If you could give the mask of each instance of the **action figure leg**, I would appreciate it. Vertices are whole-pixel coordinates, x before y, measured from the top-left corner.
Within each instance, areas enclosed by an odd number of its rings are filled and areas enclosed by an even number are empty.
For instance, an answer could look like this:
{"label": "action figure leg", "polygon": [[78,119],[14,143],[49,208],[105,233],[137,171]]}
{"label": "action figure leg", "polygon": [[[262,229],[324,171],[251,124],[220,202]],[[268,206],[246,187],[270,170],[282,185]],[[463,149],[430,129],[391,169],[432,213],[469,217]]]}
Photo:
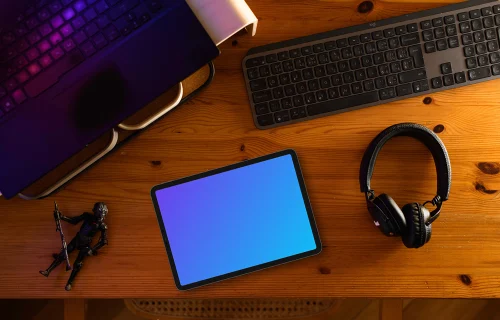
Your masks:
{"label": "action figure leg", "polygon": [[[49,275],[52,271],[54,269],[59,265],[65,260],[64,251],[63,249],[59,254],[53,254],[54,259],[55,259],[49,267],[45,270],[40,270],[39,273],[46,277],[50,276]],[[67,247],[67,250],[68,254],[70,253],[75,249],[76,245],[76,236],[70,243]]]}
{"label": "action figure leg", "polygon": [[83,265],[83,261],[86,256],[89,249],[90,248],[84,248],[79,251],[79,252],[78,256],[74,263],[73,268],[73,269],[65,287],[65,291],[70,291],[72,287],[72,284],[79,271],[80,271]]}

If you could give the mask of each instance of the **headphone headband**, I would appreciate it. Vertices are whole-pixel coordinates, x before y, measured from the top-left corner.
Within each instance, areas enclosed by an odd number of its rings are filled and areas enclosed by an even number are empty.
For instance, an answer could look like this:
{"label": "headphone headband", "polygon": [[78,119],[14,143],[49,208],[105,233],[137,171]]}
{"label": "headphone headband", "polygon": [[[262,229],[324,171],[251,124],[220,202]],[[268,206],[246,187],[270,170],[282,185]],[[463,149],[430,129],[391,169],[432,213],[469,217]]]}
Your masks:
{"label": "headphone headband", "polygon": [[359,178],[361,192],[368,193],[374,193],[371,189],[370,184],[377,156],[387,141],[396,136],[407,136],[412,137],[422,142],[431,152],[435,163],[437,175],[437,195],[440,201],[444,201],[448,199],[451,185],[451,167],[449,157],[446,148],[439,137],[435,133],[424,126],[412,123],[402,123],[391,126],[383,131],[375,137],[366,150],[361,163]]}

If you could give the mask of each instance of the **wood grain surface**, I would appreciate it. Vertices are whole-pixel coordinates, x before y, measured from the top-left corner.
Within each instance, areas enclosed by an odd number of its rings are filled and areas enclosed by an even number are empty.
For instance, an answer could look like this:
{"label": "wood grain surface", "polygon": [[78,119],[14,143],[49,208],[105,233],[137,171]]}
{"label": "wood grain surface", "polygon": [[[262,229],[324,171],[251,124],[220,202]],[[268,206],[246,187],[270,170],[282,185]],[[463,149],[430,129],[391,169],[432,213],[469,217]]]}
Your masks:
{"label": "wood grain surface", "polygon": [[[215,60],[216,75],[213,83],[197,97],[174,111],[76,179],[63,190],[45,200],[29,202],[18,199],[0,201],[1,220],[0,227],[0,298],[61,297],[81,298],[100,297],[462,297],[500,297],[500,132],[500,99],[499,80],[429,95],[433,103],[423,104],[424,96],[265,131],[254,128],[242,75],[241,60],[251,47],[439,6],[446,2],[416,1],[375,1],[373,11],[364,15],[357,12],[360,1],[266,0],[247,0],[260,21],[256,37],[239,36],[221,45],[222,55]],[[180,292],[175,287],[149,194],[150,188],[157,184],[281,150],[294,148],[299,156],[324,248],[317,256],[186,292]],[[433,224],[432,240],[420,250],[407,250],[399,238],[386,238],[373,226],[358,184],[359,163],[366,147],[373,137],[386,127],[399,122],[415,122],[437,131],[447,147],[451,158],[453,177],[450,199],[443,207],[441,218]],[[51,254],[60,248],[59,236],[55,231],[52,213],[54,199],[66,215],[76,215],[91,209],[94,202],[105,201],[109,206],[109,245],[101,250],[99,256],[87,258],[71,292],[63,291],[69,274],[60,267],[47,279],[37,273],[51,264]],[[373,180],[375,191],[389,193],[399,204],[430,199],[436,190],[435,171],[431,155],[420,143],[408,138],[399,138],[390,142],[381,152]],[[65,225],[66,236],[70,239],[78,229]]]}

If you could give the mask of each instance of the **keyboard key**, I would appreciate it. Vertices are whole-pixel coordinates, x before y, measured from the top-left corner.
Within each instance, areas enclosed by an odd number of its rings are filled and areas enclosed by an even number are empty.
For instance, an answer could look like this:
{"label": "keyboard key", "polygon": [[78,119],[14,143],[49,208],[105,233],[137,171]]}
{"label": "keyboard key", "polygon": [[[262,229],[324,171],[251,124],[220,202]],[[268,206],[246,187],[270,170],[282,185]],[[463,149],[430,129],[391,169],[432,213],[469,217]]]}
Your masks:
{"label": "keyboard key", "polygon": [[338,48],[343,48],[348,46],[348,44],[347,39],[343,38],[345,39],[340,39],[336,41],[336,44]]}
{"label": "keyboard key", "polygon": [[411,33],[413,34],[409,34],[401,36],[401,43],[403,46],[407,46],[416,44],[420,43],[420,41],[418,33]]}
{"label": "keyboard key", "polygon": [[478,55],[485,54],[487,52],[487,48],[486,44],[482,43],[480,43],[476,45],[476,52]]}
{"label": "keyboard key", "polygon": [[377,51],[377,47],[376,47],[375,43],[371,42],[370,43],[366,43],[365,46],[365,50],[366,54],[372,54],[376,52]]}
{"label": "keyboard key", "polygon": [[430,20],[425,20],[420,23],[422,29],[424,29],[424,30],[432,28],[432,24]]}
{"label": "keyboard key", "polygon": [[389,48],[391,49],[395,49],[399,47],[400,47],[400,43],[398,38],[396,37],[389,39]]}
{"label": "keyboard key", "polygon": [[41,71],[41,69],[40,65],[36,62],[31,64],[27,67],[28,72],[33,76],[37,74]]}
{"label": "keyboard key", "polygon": [[469,21],[464,21],[466,22],[461,22],[459,25],[459,26],[461,33],[466,33],[471,32],[471,25]]}
{"label": "keyboard key", "polygon": [[496,53],[492,53],[488,56],[490,57],[490,62],[493,64],[499,63],[500,61],[500,53],[498,52],[494,52]]}
{"label": "keyboard key", "polygon": [[270,70],[269,66],[266,65],[264,66],[259,67],[258,72],[262,77],[266,77],[270,75]]}
{"label": "keyboard key", "polygon": [[416,45],[418,46],[413,46],[408,48],[409,54],[409,56],[413,58],[414,66],[417,68],[424,67],[425,65],[422,51],[420,45]]}
{"label": "keyboard key", "polygon": [[383,39],[383,32],[380,30],[376,31],[373,31],[371,35],[373,40],[378,40]]}
{"label": "keyboard key", "polygon": [[443,19],[440,17],[432,19],[432,23],[434,27],[439,27],[443,26]]}
{"label": "keyboard key", "polygon": [[397,50],[397,55],[399,60],[400,60],[404,59],[408,57],[408,50],[405,48],[401,48]]}
{"label": "keyboard key", "polygon": [[429,89],[429,85],[427,81],[425,80],[421,80],[423,81],[414,82],[412,86],[413,86],[413,91],[414,93],[418,93],[426,91],[430,90]]}
{"label": "keyboard key", "polygon": [[290,57],[293,58],[297,58],[301,56],[300,49],[291,49],[289,52]]}
{"label": "keyboard key", "polygon": [[454,36],[458,34],[458,31],[456,26],[454,25],[448,25],[448,27],[447,25],[445,29],[446,31],[446,35],[449,36]]}
{"label": "keyboard key", "polygon": [[353,51],[355,56],[358,57],[365,55],[364,50],[362,45],[357,45],[353,47]]}
{"label": "keyboard key", "polygon": [[109,7],[104,1],[99,1],[94,7],[98,13],[102,13],[110,8]]}
{"label": "keyboard key", "polygon": [[303,118],[307,116],[306,111],[304,107],[299,107],[301,108],[295,108],[290,110],[290,114],[292,119],[296,119]]}
{"label": "keyboard key", "polygon": [[87,38],[87,37],[83,31],[78,31],[73,35],[73,39],[77,45],[79,45],[88,39]]}
{"label": "keyboard key", "polygon": [[351,89],[349,85],[342,85],[340,88],[340,95],[344,97],[346,97],[350,95],[351,95]]}
{"label": "keyboard key", "polygon": [[443,51],[448,49],[448,45],[446,39],[441,39],[437,41],[436,42],[436,46],[438,51]]}
{"label": "keyboard key", "polygon": [[21,84],[29,80],[30,76],[30,75],[26,70],[22,70],[17,74],[15,76],[16,81],[20,84]]}
{"label": "keyboard key", "polygon": [[373,55],[373,60],[374,64],[378,65],[384,63],[385,61],[384,55],[382,53],[378,53]]}
{"label": "keyboard key", "polygon": [[42,25],[38,28],[38,30],[42,37],[44,37],[51,33],[53,29],[52,28],[50,24],[46,23]]}
{"label": "keyboard key", "polygon": [[373,103],[379,101],[379,97],[377,91],[373,91],[353,96],[332,101],[327,101],[320,103],[312,105],[307,106],[308,115],[312,116],[333,111],[336,111],[361,105],[366,104]]}
{"label": "keyboard key", "polygon": [[100,15],[95,21],[100,29],[102,29],[110,24],[111,22],[106,15]]}
{"label": "keyboard key", "polygon": [[433,34],[432,30],[424,30],[422,33],[422,37],[424,41],[430,41],[434,40],[434,32]]}
{"label": "keyboard key", "polygon": [[491,76],[491,71],[489,67],[483,67],[478,69],[470,70],[468,72],[469,80],[473,81],[483,79]]}
{"label": "keyboard key", "polygon": [[81,12],[87,7],[86,3],[82,0],[78,0],[74,3],[73,7],[77,13]]}
{"label": "keyboard key", "polygon": [[64,50],[62,48],[58,47],[55,47],[50,53],[51,57],[55,60],[57,60],[63,57],[64,55]]}
{"label": "keyboard key", "polygon": [[493,29],[489,29],[485,31],[485,36],[486,40],[493,40],[497,39],[496,31]]}
{"label": "keyboard key", "polygon": [[453,15],[449,15],[444,17],[444,21],[446,25],[454,25],[455,23],[455,17]]}
{"label": "keyboard key", "polygon": [[395,28],[396,35],[402,35],[406,33],[407,33],[406,27],[404,26],[399,26]]}
{"label": "keyboard key", "polygon": [[318,102],[322,102],[328,99],[328,96],[326,90],[320,90],[316,92],[316,98]]}
{"label": "keyboard key", "polygon": [[271,90],[264,90],[266,91],[261,91],[253,93],[253,101],[256,103],[260,103],[268,101],[273,99],[272,95]]}
{"label": "keyboard key", "polygon": [[293,104],[292,106],[292,99],[290,98],[285,98],[281,100],[281,104],[283,109],[288,109],[292,108]]}
{"label": "keyboard key", "polygon": [[407,24],[407,29],[408,33],[413,33],[418,32],[418,27],[417,23]]}
{"label": "keyboard key", "polygon": [[324,51],[325,49],[324,50],[324,45],[321,43],[317,44],[316,44],[312,46],[314,54],[315,53],[319,53]]}
{"label": "keyboard key", "polygon": [[67,8],[62,11],[62,17],[67,21],[72,19],[76,15],[75,11],[71,8]]}
{"label": "keyboard key", "polygon": [[376,67],[370,67],[366,69],[367,74],[368,78],[374,78],[378,76],[378,71]]}
{"label": "keyboard key", "polygon": [[441,72],[443,75],[447,74],[451,74],[453,72],[451,63],[449,61],[448,63],[444,63],[440,65]]}
{"label": "keyboard key", "polygon": [[280,102],[278,100],[274,100],[269,102],[269,108],[271,112],[275,112],[281,110]]}
{"label": "keyboard key", "polygon": [[119,31],[118,31],[114,25],[111,25],[103,31],[103,32],[106,37],[110,42],[113,41],[119,37],[120,35]]}
{"label": "keyboard key", "polygon": [[302,56],[306,56],[311,54],[313,53],[312,50],[311,46],[301,47],[301,52]]}
{"label": "keyboard key", "polygon": [[84,17],[87,21],[88,22],[92,20],[97,17],[97,15],[96,11],[92,8],[91,8],[87,10],[86,10],[83,15]]}
{"label": "keyboard key", "polygon": [[274,99],[280,99],[284,97],[285,95],[283,88],[284,87],[277,87],[272,90],[272,94]]}
{"label": "keyboard key", "polygon": [[46,68],[51,65],[53,61],[49,55],[43,55],[39,60],[40,66],[41,64],[42,68]]}
{"label": "keyboard key", "polygon": [[431,80],[432,87],[435,89],[443,87],[443,83],[441,77],[436,77]]}
{"label": "keyboard key", "polygon": [[499,49],[499,45],[498,41],[490,41],[488,42],[487,43],[488,51],[491,52],[498,51],[500,48]]}
{"label": "keyboard key", "polygon": [[385,78],[381,77],[375,79],[375,86],[377,89],[381,89],[386,87],[387,86]]}
{"label": "keyboard key", "polygon": [[[90,23],[84,27],[84,30],[87,36],[90,37],[97,33],[99,29],[95,23]],[[258,57],[260,58],[255,58],[247,60],[246,65],[246,67],[250,67],[265,64],[264,58],[262,57]]]}
{"label": "keyboard key", "polygon": [[28,64],[28,60],[22,55],[18,57],[14,60],[14,66],[18,68],[19,69],[21,69]]}
{"label": "keyboard key", "polygon": [[279,61],[281,61],[289,59],[289,55],[288,51],[282,51],[284,52],[279,52],[277,55]]}
{"label": "keyboard key", "polygon": [[80,47],[83,53],[86,57],[88,57],[92,55],[96,52],[96,50],[94,46],[91,42],[92,41],[88,41],[84,43],[83,43]]}
{"label": "keyboard key", "polygon": [[62,44],[63,49],[67,52],[68,52],[74,49],[76,46],[73,40],[71,39],[66,39]]}
{"label": "keyboard key", "polygon": [[276,123],[280,123],[288,121],[290,121],[290,117],[289,112],[285,110],[285,111],[276,112],[274,115],[274,116]]}
{"label": "keyboard key", "polygon": [[482,16],[489,16],[493,14],[492,8],[490,7],[484,7],[486,8],[482,8],[481,11]]}
{"label": "keyboard key", "polygon": [[390,65],[391,72],[394,73],[398,73],[402,71],[402,67],[400,62],[392,62]]}
{"label": "keyboard key", "polygon": [[417,69],[415,70],[409,71],[399,74],[399,79],[401,83],[405,83],[412,82],[419,80],[423,80],[427,78],[427,75],[425,69]]}
{"label": "keyboard key", "polygon": [[256,114],[259,115],[265,114],[269,113],[269,110],[268,103],[266,102],[258,104],[255,105]]}
{"label": "keyboard key", "polygon": [[40,21],[44,21],[50,18],[51,16],[50,12],[46,9],[41,9],[41,10],[37,12],[37,16]]}
{"label": "keyboard key", "polygon": [[489,64],[489,59],[487,55],[480,55],[482,56],[478,56],[477,61],[478,59],[478,65],[481,66],[485,66]]}
{"label": "keyboard key", "polygon": [[467,58],[466,60],[466,64],[468,69],[472,69],[477,67],[477,62],[476,58],[472,57],[473,58]]}
{"label": "keyboard key", "polygon": [[[37,42],[41,40],[41,37],[37,30],[28,34],[28,36],[26,38],[31,45],[33,45],[37,43]],[[18,51],[21,51],[23,50],[19,50],[19,48],[18,47]]]}
{"label": "keyboard key", "polygon": [[410,70],[414,68],[413,60],[411,59],[406,59],[402,61],[402,68],[405,72],[406,71]]}
{"label": "keyboard key", "polygon": [[468,13],[467,12],[464,12],[460,13],[457,15],[458,21],[465,21],[469,19]]}
{"label": "keyboard key", "polygon": [[496,14],[500,14],[500,5],[497,5],[493,6],[493,13]]}
{"label": "keyboard key", "polygon": [[462,44],[465,45],[469,45],[474,43],[472,34],[468,33],[470,34],[466,34],[462,35]]}
{"label": "keyboard key", "polygon": [[496,64],[498,65],[494,65],[490,68],[492,68],[492,74],[495,75],[500,75],[500,64]]}
{"label": "keyboard key", "polygon": [[51,19],[51,24],[54,29],[56,29],[63,25],[64,23],[64,21],[62,17],[58,15]]}
{"label": "keyboard key", "polygon": [[328,89],[328,97],[331,99],[336,99],[340,97],[340,93],[337,87],[333,88]]}
{"label": "keyboard key", "polygon": [[456,36],[448,38],[448,44],[449,48],[456,48],[460,46],[458,37]]}
{"label": "keyboard key", "polygon": [[245,65],[246,65],[247,68],[255,67],[257,66],[264,65],[265,63],[265,58],[263,57],[255,57],[257,58],[252,58],[247,60]]}
{"label": "keyboard key", "polygon": [[73,19],[71,23],[74,29],[77,30],[81,29],[85,24],[85,19],[84,21],[83,17],[80,16],[74,19]]}
{"label": "keyboard key", "polygon": [[329,58],[327,57],[329,57],[328,53],[320,53],[318,56],[318,62],[321,64],[325,64],[329,62]]}
{"label": "keyboard key", "polygon": [[459,73],[455,73],[455,82],[458,84],[466,82],[466,79],[465,72],[457,72]]}
{"label": "keyboard key", "polygon": [[467,57],[471,57],[475,55],[475,50],[473,46],[468,46],[464,47],[464,56]]}
{"label": "keyboard key", "polygon": [[268,126],[274,124],[274,119],[272,114],[268,114],[266,115],[265,115],[257,117],[257,121],[259,125],[265,127],[263,126]]}
{"label": "keyboard key", "polygon": [[403,96],[411,94],[413,94],[412,84],[405,84],[396,87],[397,96]]}
{"label": "keyboard key", "polygon": [[14,31],[17,36],[20,37],[24,36],[25,34],[29,32],[29,30],[23,23],[19,24],[14,27]]}
{"label": "keyboard key", "polygon": [[48,7],[51,13],[54,14],[58,12],[63,8],[60,2],[56,0],[56,1],[51,2]]}
{"label": "keyboard key", "polygon": [[12,97],[16,104],[18,105],[24,102],[27,98],[25,94],[21,89],[17,89],[12,93]]}
{"label": "keyboard key", "polygon": [[[383,51],[388,50],[388,41],[386,39],[382,39],[384,40],[380,40],[376,42],[378,51]],[[404,37],[406,36],[401,36]],[[405,45],[404,43],[403,45]],[[403,41],[402,42],[403,44]]]}
{"label": "keyboard key", "polygon": [[12,100],[8,97],[1,100],[0,101],[0,110],[1,108],[4,112],[8,112],[12,110],[15,106],[15,105]]}
{"label": "keyboard key", "polygon": [[52,48],[51,44],[46,40],[42,40],[42,41],[38,43],[37,47],[40,52],[42,54],[46,52]]}
{"label": "keyboard key", "polygon": [[445,86],[450,86],[454,85],[454,79],[453,75],[450,74],[448,75],[443,76],[443,82]]}
{"label": "keyboard key", "polygon": [[38,19],[34,15],[25,20],[26,25],[29,29],[33,29],[37,27],[40,23]]}
{"label": "keyboard key", "polygon": [[393,87],[389,87],[391,88],[388,88],[380,90],[379,91],[380,100],[384,100],[391,99],[396,97],[396,92],[394,88]]}
{"label": "keyboard key", "polygon": [[385,37],[388,38],[394,37],[396,35],[395,33],[395,29],[393,28],[388,28],[383,31]]}
{"label": "keyboard key", "polygon": [[484,28],[491,28],[495,26],[495,21],[494,23],[493,17],[485,17],[484,19],[483,17],[483,22]]}
{"label": "keyboard key", "polygon": [[60,33],[62,34],[63,38],[66,38],[70,36],[74,31],[71,25],[70,24],[66,24],[60,28]]}
{"label": "keyboard key", "polygon": [[343,84],[342,76],[337,74],[338,75],[332,75],[331,77],[331,81],[334,86],[339,86]]}
{"label": "keyboard key", "polygon": [[370,91],[375,90],[375,84],[373,80],[367,80],[363,82],[363,86],[365,91]]}
{"label": "keyboard key", "polygon": [[341,50],[342,58],[345,59],[349,59],[353,57],[354,56],[351,48],[349,47],[350,48],[345,48]]}
{"label": "keyboard key", "polygon": [[478,10],[473,10],[469,12],[469,16],[471,19],[475,19],[480,17],[481,15],[480,10],[476,9]]}
{"label": "keyboard key", "polygon": [[445,37],[445,32],[444,28],[440,27],[439,28],[435,28],[434,30],[434,34],[436,39],[441,39]]}
{"label": "keyboard key", "polygon": [[482,24],[481,20],[477,19],[471,21],[471,26],[473,31],[481,30],[482,28]]}
{"label": "keyboard key", "polygon": [[31,48],[26,52],[26,56],[30,62],[36,59],[40,56],[40,52],[35,48]]}
{"label": "keyboard key", "polygon": [[92,41],[94,44],[96,48],[100,49],[104,47],[108,44],[108,42],[102,33],[99,33],[92,37]]}
{"label": "keyboard key", "polygon": [[56,45],[61,42],[62,42],[63,39],[60,33],[58,32],[56,32],[51,35],[50,35],[49,39],[52,45]]}
{"label": "keyboard key", "polygon": [[360,36],[360,40],[363,44],[364,43],[368,42],[372,40],[371,35],[370,33],[365,33],[367,34],[363,34]]}
{"label": "keyboard key", "polygon": [[275,54],[270,54],[265,57],[267,63],[273,63],[278,61],[277,55]]}

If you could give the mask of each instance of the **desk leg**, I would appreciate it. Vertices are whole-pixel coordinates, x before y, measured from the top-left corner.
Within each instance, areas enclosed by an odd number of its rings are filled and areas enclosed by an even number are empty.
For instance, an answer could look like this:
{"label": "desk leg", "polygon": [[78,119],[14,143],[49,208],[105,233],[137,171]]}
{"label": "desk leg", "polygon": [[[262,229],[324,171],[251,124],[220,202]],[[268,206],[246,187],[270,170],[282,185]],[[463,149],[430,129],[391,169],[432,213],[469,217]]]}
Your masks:
{"label": "desk leg", "polygon": [[86,300],[84,299],[65,299],[64,302],[64,320],[84,320],[86,319],[85,315],[86,311]]}
{"label": "desk leg", "polygon": [[403,303],[402,299],[381,299],[380,302],[380,312],[379,319],[382,320],[402,320],[403,318]]}

